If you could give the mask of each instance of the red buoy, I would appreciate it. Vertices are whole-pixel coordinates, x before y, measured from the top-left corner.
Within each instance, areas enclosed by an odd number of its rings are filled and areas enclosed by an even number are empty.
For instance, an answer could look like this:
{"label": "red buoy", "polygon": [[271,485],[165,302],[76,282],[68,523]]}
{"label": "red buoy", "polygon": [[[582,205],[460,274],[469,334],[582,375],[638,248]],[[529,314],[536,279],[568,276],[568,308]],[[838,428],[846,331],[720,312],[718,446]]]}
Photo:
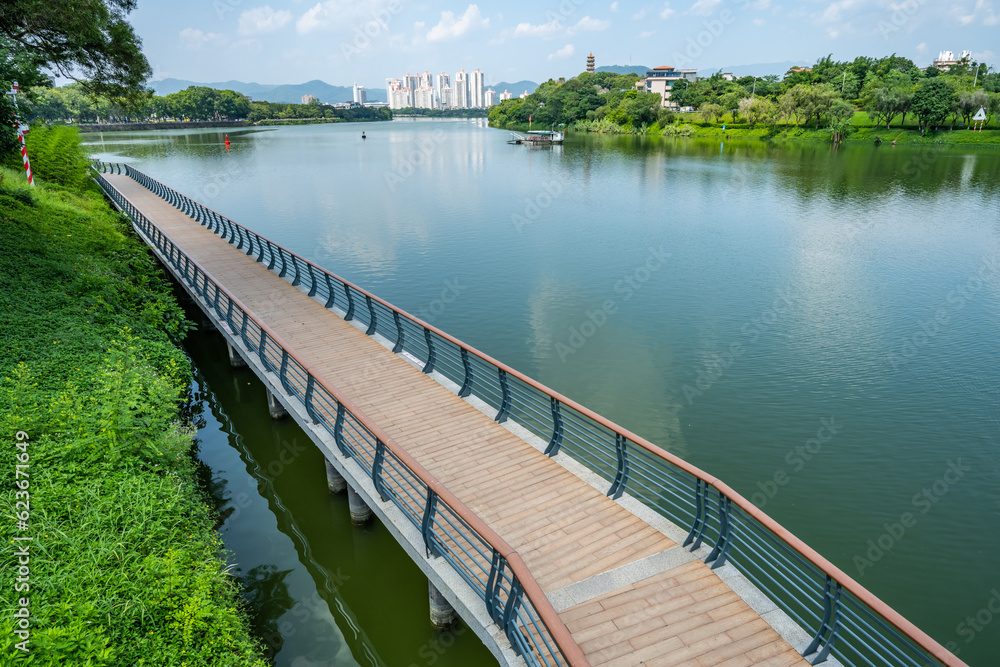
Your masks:
{"label": "red buoy", "polygon": [[230,141],[227,134],[226,136],[225,134],[225,144],[227,148],[227,152],[229,150],[230,146]]}

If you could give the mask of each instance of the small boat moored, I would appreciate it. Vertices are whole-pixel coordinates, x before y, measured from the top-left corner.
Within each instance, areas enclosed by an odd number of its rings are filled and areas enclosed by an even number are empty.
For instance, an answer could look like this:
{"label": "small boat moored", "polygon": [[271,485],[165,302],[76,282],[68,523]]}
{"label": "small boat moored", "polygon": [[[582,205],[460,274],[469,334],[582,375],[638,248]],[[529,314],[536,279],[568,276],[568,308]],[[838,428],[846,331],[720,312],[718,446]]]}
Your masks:
{"label": "small boat moored", "polygon": [[562,144],[566,133],[555,131],[530,131],[526,133],[520,133],[511,131],[508,143],[513,144],[520,144],[524,143],[538,145]]}

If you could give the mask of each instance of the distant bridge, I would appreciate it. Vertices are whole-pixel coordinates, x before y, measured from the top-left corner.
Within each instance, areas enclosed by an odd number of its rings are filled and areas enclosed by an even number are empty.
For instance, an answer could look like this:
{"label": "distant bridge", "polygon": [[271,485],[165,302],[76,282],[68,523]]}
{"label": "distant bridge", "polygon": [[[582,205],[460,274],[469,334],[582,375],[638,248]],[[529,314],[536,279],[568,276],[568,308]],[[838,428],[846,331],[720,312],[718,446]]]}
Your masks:
{"label": "distant bridge", "polygon": [[554,665],[860,665],[912,667],[965,664],[721,481],[526,376],[125,164],[95,163],[95,177],[113,203],[130,217],[137,232],[227,339],[233,364],[247,363],[267,385],[272,416],[290,413],[325,455],[331,491],[347,486],[354,519],[376,513],[429,578],[432,618],[444,624],[456,610],[503,664]]}

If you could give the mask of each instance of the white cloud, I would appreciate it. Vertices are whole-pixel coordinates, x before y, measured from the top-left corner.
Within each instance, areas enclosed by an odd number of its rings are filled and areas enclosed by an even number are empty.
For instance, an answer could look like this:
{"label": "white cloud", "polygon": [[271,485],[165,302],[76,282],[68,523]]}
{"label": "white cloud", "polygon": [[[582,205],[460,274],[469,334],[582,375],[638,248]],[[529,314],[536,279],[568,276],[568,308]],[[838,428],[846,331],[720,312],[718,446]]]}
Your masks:
{"label": "white cloud", "polygon": [[[378,31],[386,31],[395,17],[402,9],[401,2],[389,0],[370,0],[366,2],[359,2],[355,0],[322,0],[311,7],[296,21],[296,29],[301,35],[330,27],[359,27],[366,31],[374,29],[370,26],[377,26]],[[228,0],[233,3],[238,0]]]}
{"label": "white cloud", "polygon": [[664,5],[659,14],[660,18],[665,20],[669,18],[676,13],[674,9],[670,8],[669,2],[665,2]]}
{"label": "white cloud", "polygon": [[966,13],[964,7],[955,7],[954,11],[961,25],[966,25],[977,24],[987,26],[992,26],[1000,24],[1000,16],[994,9],[991,0],[976,0],[974,7]]}
{"label": "white cloud", "polygon": [[836,39],[840,34],[837,29],[831,27],[827,27],[826,30],[827,36],[831,39]]}
{"label": "white cloud", "polygon": [[759,19],[753,19],[752,24],[756,26],[763,26],[766,22],[762,19],[757,18]]}
{"label": "white cloud", "polygon": [[489,19],[482,16],[477,4],[470,4],[463,15],[457,19],[452,11],[442,11],[439,23],[429,30],[426,39],[430,42],[452,40],[463,36],[469,32],[478,29],[489,27]]}
{"label": "white cloud", "polygon": [[829,4],[822,14],[822,21],[827,22],[836,22],[840,20],[844,12],[851,9],[861,3],[861,0],[838,0]]}
{"label": "white cloud", "polygon": [[562,59],[567,58],[573,55],[575,51],[575,47],[571,44],[566,44],[564,47],[551,54],[548,55],[548,60]]}
{"label": "white cloud", "polygon": [[275,11],[268,5],[244,11],[239,17],[238,33],[245,36],[268,33],[276,31],[288,24],[293,18],[291,12],[284,10]]}
{"label": "white cloud", "polygon": [[643,6],[639,11],[632,15],[632,20],[639,20],[643,19],[651,8],[650,6]]}
{"label": "white cloud", "polygon": [[611,3],[610,7],[610,11],[613,12],[617,12],[618,6],[618,2],[616,1]]}
{"label": "white cloud", "polygon": [[640,33],[638,37],[640,39],[645,39],[651,37],[654,33],[655,35],[655,31],[646,31],[641,33]]}
{"label": "white cloud", "polygon": [[715,10],[716,6],[720,4],[721,0],[697,0],[688,10],[690,13],[706,15],[710,14]]}
{"label": "white cloud", "polygon": [[926,42],[922,42],[916,46],[916,51],[920,53],[926,53],[927,51],[927,46]]}
{"label": "white cloud", "polygon": [[328,24],[327,19],[327,12],[322,2],[317,4],[305,12],[298,20],[296,24],[297,33],[306,34],[322,28]]}
{"label": "white cloud", "polygon": [[558,19],[553,19],[547,23],[535,25],[527,22],[519,23],[515,28],[512,34],[516,38],[524,37],[545,38],[549,38],[561,33],[564,28]]}
{"label": "white cloud", "polygon": [[610,27],[611,22],[594,19],[589,16],[584,16],[583,18],[567,30],[567,35],[573,35],[580,32],[591,31],[599,31]]}
{"label": "white cloud", "polygon": [[211,44],[224,44],[226,40],[225,36],[214,33],[206,33],[199,29],[186,28],[178,33],[182,49],[193,51],[199,50],[205,46]]}

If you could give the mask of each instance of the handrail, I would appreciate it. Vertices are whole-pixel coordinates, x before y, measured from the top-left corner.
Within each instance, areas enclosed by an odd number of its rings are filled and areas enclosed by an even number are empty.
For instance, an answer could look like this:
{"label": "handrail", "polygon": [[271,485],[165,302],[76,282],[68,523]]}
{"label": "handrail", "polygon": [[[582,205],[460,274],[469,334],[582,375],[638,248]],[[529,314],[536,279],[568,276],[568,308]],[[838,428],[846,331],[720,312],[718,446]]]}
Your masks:
{"label": "handrail", "polygon": [[[415,459],[337,389],[326,382],[322,375],[300,356],[275,332],[230,292],[205,268],[164,235],[165,240],[183,256],[186,267],[203,276],[206,284],[210,281],[215,289],[217,298],[222,295],[251,321],[293,361],[305,372],[315,385],[326,391],[378,441],[382,443],[407,468],[426,485],[427,489],[446,505],[474,531],[480,535],[509,566],[524,594],[528,598],[568,664],[574,667],[587,667],[589,663],[556,611],[516,550]],[[117,193],[133,210],[129,215],[139,214],[150,227],[152,222],[133,204]],[[100,176],[100,183],[107,193],[114,188]],[[197,278],[193,287],[197,288]],[[207,287],[202,287],[204,293]]]}
{"label": "handrail", "polygon": [[[264,261],[266,248],[271,258],[270,268],[277,271],[275,249],[281,252],[281,277],[287,275],[289,262],[296,272],[295,285],[300,284],[300,263],[313,276],[315,271],[342,285],[348,303],[345,319],[353,319],[355,306],[351,290],[364,299],[368,307],[370,325],[367,333],[390,332],[377,316],[372,304],[378,304],[391,313],[398,340],[394,352],[407,349],[400,317],[422,330],[427,341],[425,371],[437,370],[438,352],[432,344],[433,336],[454,346],[461,354],[462,371],[458,370],[457,359],[449,359],[457,376],[465,375],[460,397],[472,392],[474,372],[468,354],[500,372],[499,387],[483,387],[482,391],[493,391],[497,396],[482,396],[498,408],[497,421],[505,420],[511,408],[510,377],[551,401],[551,440],[546,453],[554,456],[562,447],[564,427],[578,430],[590,448],[578,454],[585,464],[599,467],[616,477],[608,494],[616,498],[630,488],[636,497],[645,491],[653,508],[679,524],[685,519],[692,527],[684,544],[693,550],[706,541],[715,544],[706,561],[716,567],[730,561],[803,624],[809,625],[780,595],[789,593],[779,577],[801,593],[802,577],[821,575],[826,578],[825,585],[817,579],[813,584],[824,588],[813,603],[822,603],[823,610],[809,608],[806,601],[797,600],[817,633],[806,655],[816,652],[815,663],[832,653],[852,664],[846,653],[855,650],[861,663],[875,650],[907,650],[923,658],[933,658],[947,667],[964,667],[965,663],[721,480],[518,371],[289,250],[164,185],[125,164],[125,172],[146,187],[211,229],[215,221],[217,233],[242,248],[246,236],[253,254],[255,238],[259,249],[258,261]],[[862,635],[883,619],[916,645],[910,644],[894,633],[882,633],[885,643],[873,648],[855,632],[856,645],[845,645],[849,622],[859,622],[849,614],[869,611],[872,619],[863,618]],[[759,547],[780,556],[784,545],[805,562],[791,564],[787,572],[766,572],[755,580],[750,570],[761,567]],[[663,478],[663,472],[647,467],[660,461],[691,477]],[[538,405],[524,407],[526,420],[540,418]],[[693,497],[681,497],[680,488],[694,481]],[[869,610],[849,608],[854,601],[841,595],[844,590]],[[709,487],[716,492],[717,510],[713,520]],[[754,536],[755,524],[744,522],[747,517],[770,533]],[[630,445],[652,457],[652,462],[638,459]],[[918,664],[906,655],[900,655],[900,665]],[[758,559],[742,562],[742,548]],[[327,306],[333,305],[336,297],[331,286]],[[769,578],[778,591],[770,590],[763,578]],[[600,437],[613,436],[614,442],[601,443]],[[319,292],[315,278],[309,296]],[[593,424],[578,422],[573,411]],[[608,430],[606,434],[595,431],[592,425]],[[674,505],[674,511],[662,506],[663,502]]]}

